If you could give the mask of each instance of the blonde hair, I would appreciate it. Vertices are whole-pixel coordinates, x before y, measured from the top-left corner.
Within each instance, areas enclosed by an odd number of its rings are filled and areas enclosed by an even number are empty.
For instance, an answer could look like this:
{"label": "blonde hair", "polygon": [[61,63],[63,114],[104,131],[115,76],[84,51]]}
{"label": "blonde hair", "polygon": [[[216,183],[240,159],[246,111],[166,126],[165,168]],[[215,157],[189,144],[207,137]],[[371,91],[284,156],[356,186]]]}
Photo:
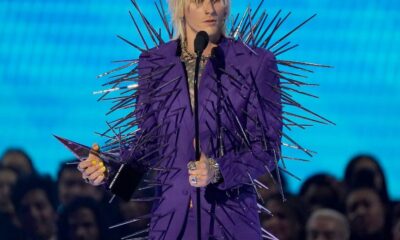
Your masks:
{"label": "blonde hair", "polygon": [[[191,1],[195,2],[195,3],[199,4],[204,2],[204,0],[168,0],[170,10],[172,19],[174,25],[175,33],[175,37],[177,38],[186,36],[185,35],[184,15],[186,4]],[[225,6],[226,8],[226,17],[228,17],[230,13],[230,0],[221,0]],[[222,33],[225,35],[226,22],[223,26]]]}

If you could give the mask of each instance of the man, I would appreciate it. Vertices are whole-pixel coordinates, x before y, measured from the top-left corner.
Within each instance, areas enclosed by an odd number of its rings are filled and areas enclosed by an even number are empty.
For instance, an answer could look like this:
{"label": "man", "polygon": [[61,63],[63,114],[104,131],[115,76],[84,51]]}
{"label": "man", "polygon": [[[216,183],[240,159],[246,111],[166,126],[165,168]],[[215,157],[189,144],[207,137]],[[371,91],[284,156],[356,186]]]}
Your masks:
{"label": "man", "polygon": [[[156,182],[165,183],[159,190],[161,200],[154,205],[150,228],[150,238],[181,239],[194,239],[196,235],[195,207],[197,203],[196,198],[196,188],[201,188],[201,209],[202,239],[214,238],[261,239],[261,231],[255,192],[249,183],[274,167],[280,151],[280,133],[282,129],[280,97],[278,84],[279,79],[270,69],[276,69],[276,63],[271,52],[258,48],[250,50],[241,42],[224,37],[225,21],[228,15],[230,4],[229,0],[211,1],[171,0],[170,4],[175,25],[178,32],[178,38],[141,54],[138,66],[140,91],[136,111],[142,136],[138,141],[142,139],[153,139],[138,147],[132,146],[124,155],[130,155],[128,163],[138,161],[155,152],[149,160],[160,159],[158,167],[167,170],[159,173]],[[192,82],[194,70],[194,40],[197,33],[202,30],[208,33],[210,41],[204,52],[200,70],[201,76],[199,88],[200,140],[202,154],[199,161],[193,163],[187,168],[188,162],[195,160],[193,141],[194,137],[193,98],[194,87]],[[109,165],[105,167],[99,158],[92,153],[87,160],[79,164],[79,168],[92,184],[98,185],[105,181],[106,167],[109,175],[118,170]],[[269,104],[264,104],[260,98],[268,99]],[[165,73],[157,76],[156,73],[164,69]],[[166,84],[174,79],[179,79],[173,84]],[[241,86],[235,86],[233,81],[239,81]],[[160,96],[152,96],[151,92],[155,92]],[[165,86],[161,91],[158,86]],[[217,139],[216,135],[225,136]],[[93,150],[99,150],[97,145]]]}
{"label": "man", "polygon": [[[113,110],[134,108],[134,112],[112,122],[109,130],[103,135],[116,134],[110,138],[102,156],[98,145],[94,145],[88,158],[77,166],[84,179],[94,185],[113,185],[121,172],[118,165],[123,163],[137,169],[144,166],[155,179],[145,180],[156,191],[149,230],[149,239],[194,239],[196,235],[195,209],[201,212],[201,239],[260,239],[266,232],[261,232],[254,179],[274,169],[281,158],[282,116],[282,102],[304,109],[287,94],[285,101],[281,101],[282,93],[276,59],[273,53],[265,49],[271,36],[262,33],[259,41],[255,39],[256,28],[246,20],[242,30],[236,25],[237,31],[231,31],[233,38],[225,36],[225,23],[230,10],[230,0],[169,0],[171,13],[177,33],[176,38],[166,44],[154,28],[148,25],[148,20],[141,16],[156,47],[150,50],[145,42],[145,49],[138,48],[142,53],[138,60],[128,64],[134,68],[109,83],[114,86],[109,92],[119,89],[128,89],[127,82],[136,82],[132,86],[133,90],[123,91],[119,97],[106,97],[115,100]],[[195,38],[200,31],[205,31],[210,39],[200,60],[199,85],[194,84],[196,56],[194,49]],[[199,126],[199,132],[201,155],[197,160],[192,142],[195,137],[195,126]],[[194,93],[197,87],[198,93],[199,125],[195,124],[194,111]],[[287,145],[311,155],[310,151],[299,146],[289,138],[294,145]],[[129,178],[125,180],[121,185],[133,185]],[[287,84],[299,84],[289,79]],[[200,201],[195,197],[199,189]],[[246,44],[253,39],[252,47]],[[138,8],[136,1],[131,2]],[[119,85],[123,88],[113,88]],[[290,65],[297,63],[284,63]]]}
{"label": "man", "polygon": [[13,190],[13,202],[15,206],[16,212],[21,224],[21,228],[25,236],[23,239],[30,240],[55,240],[57,231],[56,224],[56,208],[57,204],[55,186],[50,177],[30,176],[30,177],[19,179]]}
{"label": "man", "polygon": [[307,240],[348,240],[350,236],[349,224],[345,216],[337,211],[330,209],[316,209],[312,214],[308,220],[306,228]]}

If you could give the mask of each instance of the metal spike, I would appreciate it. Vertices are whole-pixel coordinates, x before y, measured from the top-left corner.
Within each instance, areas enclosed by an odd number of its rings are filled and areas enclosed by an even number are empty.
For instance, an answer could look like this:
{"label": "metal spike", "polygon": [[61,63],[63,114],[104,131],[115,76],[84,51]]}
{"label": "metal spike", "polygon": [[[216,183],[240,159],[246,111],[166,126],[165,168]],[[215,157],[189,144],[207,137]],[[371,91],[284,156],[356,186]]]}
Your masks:
{"label": "metal spike", "polygon": [[269,232],[263,228],[261,228],[261,231],[265,234],[267,234],[262,236],[265,237],[271,240],[279,240],[279,239]]}
{"label": "metal spike", "polygon": [[128,220],[118,224],[110,226],[109,229],[113,229],[116,228],[132,223],[136,222],[141,220],[150,218],[154,216],[153,214],[147,214],[145,215],[144,215],[140,217],[131,219],[132,220]]}
{"label": "metal spike", "polygon": [[264,202],[264,201],[261,196],[257,189],[256,185],[253,180],[253,179],[248,171],[247,174],[251,182],[252,187],[253,187],[258,198],[263,204]]}
{"label": "metal spike", "polygon": [[274,47],[289,36],[304,25],[316,16],[318,14],[315,14],[313,15],[309,18],[304,21],[304,22],[299,25],[279,39],[267,49],[270,49]]}
{"label": "metal spike", "polygon": [[280,170],[292,177],[301,182],[302,181],[301,178],[300,178],[287,170],[288,169],[279,167]]}
{"label": "metal spike", "polygon": [[173,35],[170,29],[167,19],[166,14],[164,9],[163,4],[161,0],[159,0],[159,5],[161,6],[158,6],[157,2],[154,2],[155,5],[158,13],[162,21],[166,31],[167,31],[169,38],[172,39],[173,37]]}
{"label": "metal spike", "polygon": [[135,48],[141,52],[143,52],[146,50],[142,48],[141,48],[135,44],[126,39],[119,35],[116,36],[122,40]]}
{"label": "metal spike", "polygon": [[138,63],[138,60],[132,60],[132,61],[124,65],[112,70],[101,74],[97,76],[97,78],[101,78],[105,76],[109,75],[113,73],[129,67]]}
{"label": "metal spike", "polygon": [[278,60],[278,62],[290,64],[294,64],[310,66],[316,67],[331,68],[332,68],[332,66],[319,64],[307,62],[294,61],[290,60]]}
{"label": "metal spike", "polygon": [[[122,237],[121,240],[127,240],[138,235],[149,232],[150,228],[146,228],[146,229],[138,231],[132,234]],[[141,238],[144,239],[148,239],[148,237],[143,237],[145,238]],[[137,239],[136,237],[135,239]]]}
{"label": "metal spike", "polygon": [[295,48],[299,46],[300,45],[296,44],[292,46],[282,50],[283,51],[275,52],[275,57],[276,57]]}
{"label": "metal spike", "polygon": [[[136,9],[140,16],[142,20],[145,25],[146,29],[147,29],[150,36],[157,48],[158,48],[159,44],[165,43],[164,42],[161,37],[150,23],[146,17],[145,16],[140,9],[140,8],[137,3],[136,0],[131,0],[132,3]],[[158,39],[159,43],[158,44],[154,38],[154,36]]]}
{"label": "metal spike", "polygon": [[256,45],[257,46],[259,46],[260,42],[262,41],[263,37],[269,30],[273,24],[280,14],[281,12],[281,10],[279,10],[275,15],[273,19],[271,21],[267,27],[267,28],[264,29],[263,33],[262,33],[260,38],[257,40]]}
{"label": "metal spike", "polygon": [[137,23],[132,14],[130,10],[129,13],[129,14],[134,24],[136,29],[139,34],[139,35],[142,40],[142,41],[146,48],[146,50],[149,50],[149,48],[145,39],[144,38],[142,33],[140,29],[137,24]]}
{"label": "metal spike", "polygon": [[270,216],[274,216],[271,211],[266,208],[260,204],[258,203],[257,202],[257,207],[262,211],[260,212],[264,212],[270,215]]}
{"label": "metal spike", "polygon": [[274,169],[276,169],[276,173],[278,180],[279,187],[280,191],[283,201],[286,201],[286,199],[284,195],[283,189],[282,182],[279,169],[280,169],[279,167],[277,158],[275,149],[272,149],[273,153],[273,157],[276,168]]}

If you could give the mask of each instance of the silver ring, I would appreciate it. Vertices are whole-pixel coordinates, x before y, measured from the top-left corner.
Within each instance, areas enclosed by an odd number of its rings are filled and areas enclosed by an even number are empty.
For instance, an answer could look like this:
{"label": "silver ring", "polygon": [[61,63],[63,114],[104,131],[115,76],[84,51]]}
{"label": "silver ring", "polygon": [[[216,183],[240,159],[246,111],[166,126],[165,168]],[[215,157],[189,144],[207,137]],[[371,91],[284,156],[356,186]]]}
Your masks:
{"label": "silver ring", "polygon": [[197,176],[193,176],[191,179],[191,181],[193,184],[197,184],[198,182]]}
{"label": "silver ring", "polygon": [[86,183],[90,183],[90,182],[89,178],[84,178],[84,180]]}
{"label": "silver ring", "polygon": [[192,171],[195,170],[196,170],[196,163],[194,161],[190,161],[187,165],[187,168]]}

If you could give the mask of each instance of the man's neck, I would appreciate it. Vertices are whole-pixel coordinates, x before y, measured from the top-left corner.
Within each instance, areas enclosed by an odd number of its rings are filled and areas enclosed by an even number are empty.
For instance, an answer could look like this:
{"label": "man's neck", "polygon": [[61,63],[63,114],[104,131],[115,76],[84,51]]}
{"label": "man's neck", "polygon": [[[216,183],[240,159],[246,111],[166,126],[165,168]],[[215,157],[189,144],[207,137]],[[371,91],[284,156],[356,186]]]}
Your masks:
{"label": "man's neck", "polygon": [[[210,40],[206,48],[203,52],[203,55],[206,56],[210,56],[214,47],[218,46],[218,44],[222,36],[221,35],[219,36],[214,38],[210,38]],[[186,42],[187,40],[187,51],[194,54],[195,53],[194,48],[194,40],[196,36],[195,34],[188,34],[187,37]]]}

